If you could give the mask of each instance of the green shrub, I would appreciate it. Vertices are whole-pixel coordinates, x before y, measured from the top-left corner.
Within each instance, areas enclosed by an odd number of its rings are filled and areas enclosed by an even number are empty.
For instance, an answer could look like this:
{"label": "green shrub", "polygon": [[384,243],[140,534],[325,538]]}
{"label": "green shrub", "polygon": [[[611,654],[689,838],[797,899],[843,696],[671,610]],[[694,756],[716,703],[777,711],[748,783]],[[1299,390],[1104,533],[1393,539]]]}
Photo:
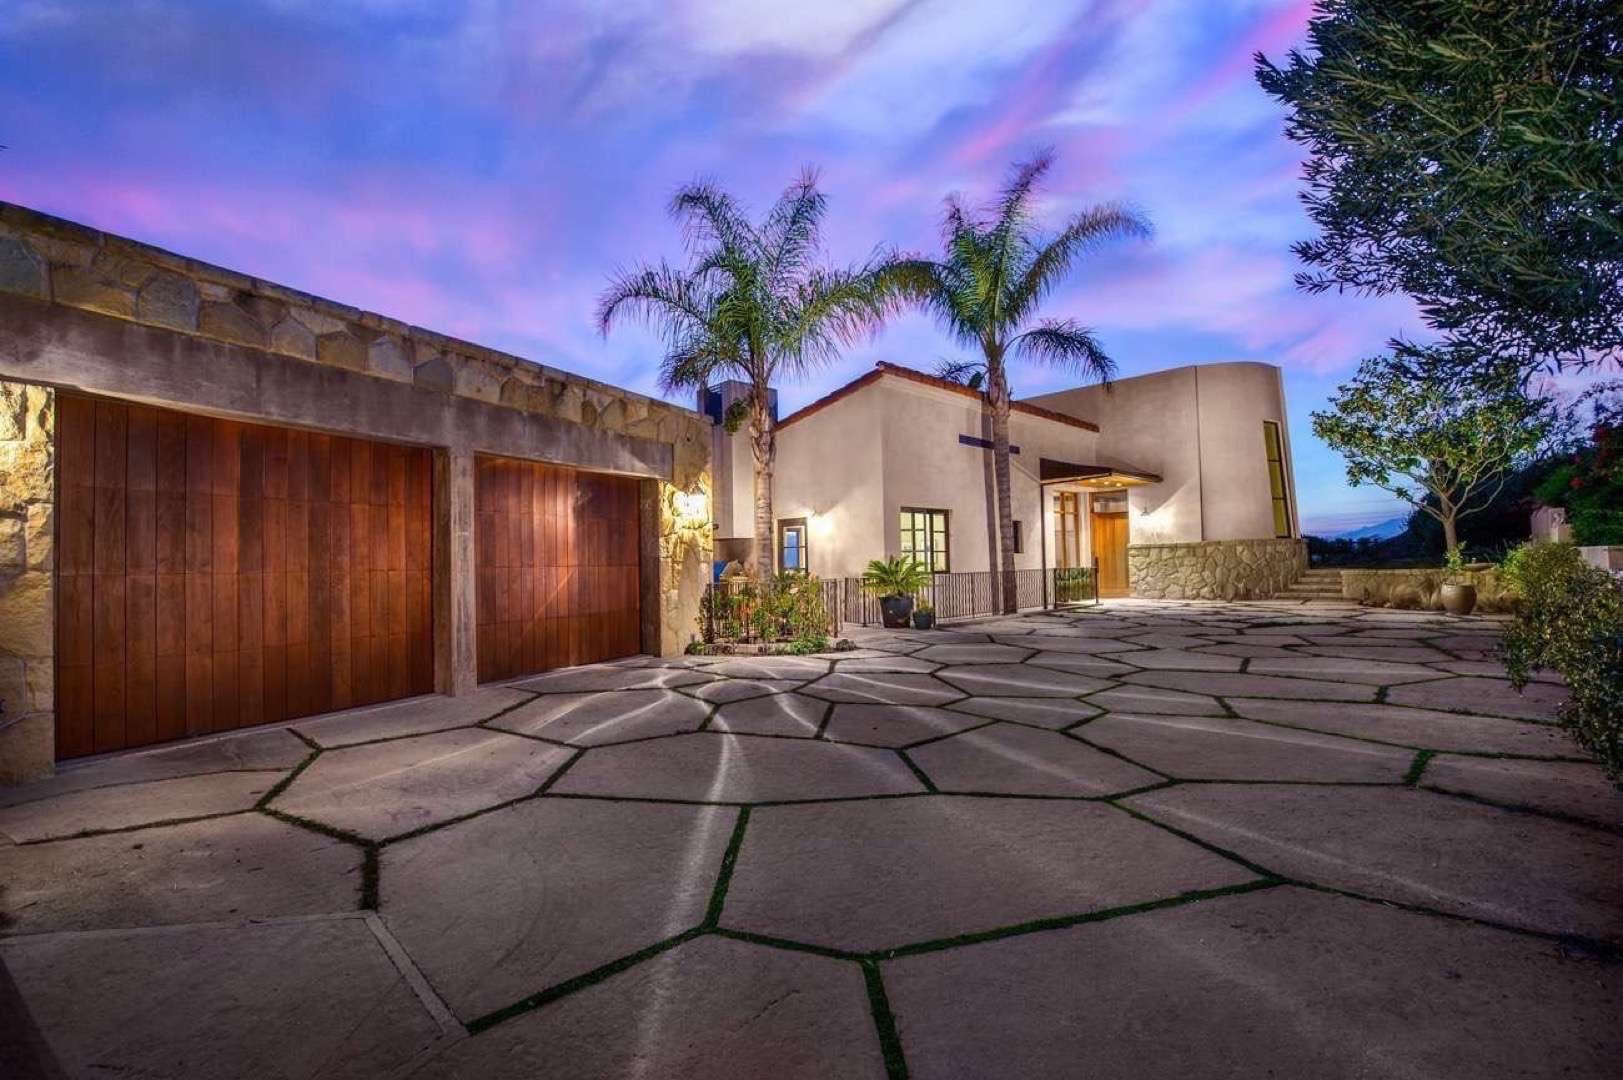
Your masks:
{"label": "green shrub", "polygon": [[898,596],[913,597],[929,583],[932,575],[923,564],[910,556],[899,555],[889,559],[870,561],[862,577],[864,588],[875,595],[882,597]]}
{"label": "green shrub", "polygon": [[791,641],[824,638],[828,632],[830,621],[819,580],[808,574],[779,574],[765,585],[746,579],[719,583],[706,590],[699,617],[701,635],[706,642]]}
{"label": "green shrub", "polygon": [[1054,575],[1056,603],[1077,602],[1086,599],[1093,599],[1094,588],[1091,568],[1076,567],[1056,569]]}
{"label": "green shrub", "polygon": [[1561,724],[1615,777],[1623,776],[1623,591],[1609,573],[1586,564],[1571,544],[1533,543],[1521,546],[1505,560],[1503,572],[1523,598],[1521,614],[1504,637],[1504,661],[1513,684],[1520,690],[1539,667],[1554,670],[1566,680],[1569,696],[1560,713]]}

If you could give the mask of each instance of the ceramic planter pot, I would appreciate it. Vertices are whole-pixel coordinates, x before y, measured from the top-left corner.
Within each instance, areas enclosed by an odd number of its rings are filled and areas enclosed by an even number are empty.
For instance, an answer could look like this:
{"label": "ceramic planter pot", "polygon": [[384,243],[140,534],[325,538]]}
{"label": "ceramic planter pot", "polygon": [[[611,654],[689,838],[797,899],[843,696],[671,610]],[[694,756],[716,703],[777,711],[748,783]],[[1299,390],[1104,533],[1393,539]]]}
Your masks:
{"label": "ceramic planter pot", "polygon": [[887,628],[908,628],[915,601],[909,596],[886,596],[880,598],[883,626]]}
{"label": "ceramic planter pot", "polygon": [[914,611],[911,616],[913,629],[926,630],[933,629],[935,622],[935,616],[933,611]]}
{"label": "ceramic planter pot", "polygon": [[1441,587],[1441,602],[1446,612],[1451,615],[1462,616],[1470,614],[1475,608],[1477,601],[1477,592],[1474,585],[1459,583],[1444,583]]}

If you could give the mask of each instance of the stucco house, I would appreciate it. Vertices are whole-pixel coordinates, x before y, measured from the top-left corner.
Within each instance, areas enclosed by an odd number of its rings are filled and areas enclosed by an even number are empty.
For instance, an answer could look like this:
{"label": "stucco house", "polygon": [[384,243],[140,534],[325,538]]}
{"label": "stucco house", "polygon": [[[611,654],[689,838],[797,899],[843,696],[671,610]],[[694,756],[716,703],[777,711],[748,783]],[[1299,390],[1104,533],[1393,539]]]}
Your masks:
{"label": "stucco house", "polygon": [[[1018,401],[1010,418],[1017,569],[1090,567],[1097,561],[1102,596],[1241,598],[1268,596],[1283,589],[1304,570],[1281,372],[1272,364],[1237,362],[1186,366]],[[774,487],[778,565],[827,577],[856,576],[875,557],[911,553],[937,572],[986,571],[997,542],[989,418],[980,392],[904,366],[883,364],[779,421]],[[746,435],[727,433],[721,420],[749,387],[729,382],[701,393],[699,406],[712,422],[717,558],[747,560],[753,545],[753,459]]]}

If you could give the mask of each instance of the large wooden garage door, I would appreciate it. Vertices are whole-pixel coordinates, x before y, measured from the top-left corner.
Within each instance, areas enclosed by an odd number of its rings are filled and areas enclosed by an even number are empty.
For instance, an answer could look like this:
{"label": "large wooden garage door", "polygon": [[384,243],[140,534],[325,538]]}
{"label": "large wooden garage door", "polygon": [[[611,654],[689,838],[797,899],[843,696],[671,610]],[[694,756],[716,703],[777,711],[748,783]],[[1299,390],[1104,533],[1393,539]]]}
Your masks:
{"label": "large wooden garage door", "polygon": [[478,636],[478,673],[481,681],[503,679],[565,666],[631,655],[640,651],[638,484],[637,480],[506,458],[479,457],[476,476],[476,524]]}
{"label": "large wooden garage door", "polygon": [[430,451],[63,395],[59,412],[59,476],[57,678],[57,755],[70,757],[282,720],[432,691],[433,681],[431,610],[432,465]]}

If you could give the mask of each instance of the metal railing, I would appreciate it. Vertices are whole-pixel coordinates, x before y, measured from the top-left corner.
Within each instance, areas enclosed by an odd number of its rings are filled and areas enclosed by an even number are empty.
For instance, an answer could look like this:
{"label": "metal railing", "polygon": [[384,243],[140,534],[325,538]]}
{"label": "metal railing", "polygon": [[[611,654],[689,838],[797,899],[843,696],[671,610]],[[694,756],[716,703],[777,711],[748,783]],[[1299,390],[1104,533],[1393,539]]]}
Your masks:
{"label": "metal railing", "polygon": [[[917,594],[916,603],[931,605],[939,622],[999,614],[1002,610],[998,593],[998,580],[1002,576],[989,571],[934,573],[930,582]],[[1017,570],[1015,574],[1015,606],[1017,610],[1027,611],[1098,602],[1097,565],[1085,568]],[[882,621],[879,598],[866,591],[860,578],[840,578],[838,604],[830,610],[838,611],[841,622],[863,625],[880,625]]]}
{"label": "metal railing", "polygon": [[[833,636],[844,623],[870,626],[883,624],[880,599],[867,590],[860,578],[778,579],[761,585],[745,578],[708,584],[700,604],[704,642],[753,643],[790,640],[818,625]],[[915,598],[917,605],[930,605],[938,622],[1001,614],[998,592],[1001,575],[990,571],[936,573]],[[1016,570],[1015,577],[1015,608],[1020,611],[1045,610],[1099,602],[1097,564],[1086,568]]]}

